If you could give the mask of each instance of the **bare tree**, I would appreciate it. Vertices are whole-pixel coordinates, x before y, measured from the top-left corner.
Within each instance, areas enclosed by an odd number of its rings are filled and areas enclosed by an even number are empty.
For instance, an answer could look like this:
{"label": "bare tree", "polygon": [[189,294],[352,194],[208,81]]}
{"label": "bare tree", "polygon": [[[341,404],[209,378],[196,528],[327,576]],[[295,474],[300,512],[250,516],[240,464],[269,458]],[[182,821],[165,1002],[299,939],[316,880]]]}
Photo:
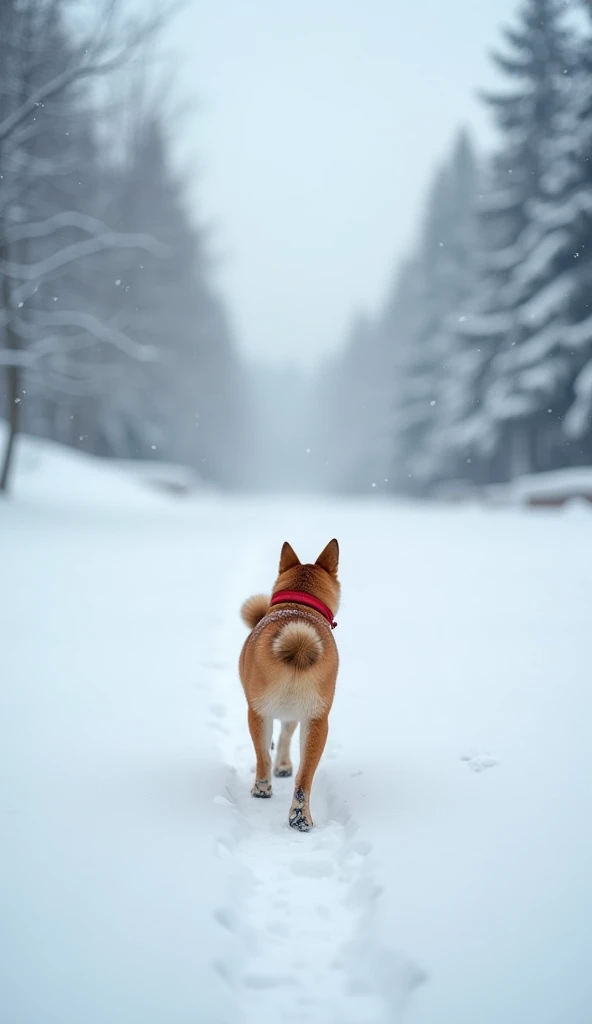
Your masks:
{"label": "bare tree", "polygon": [[[8,436],[0,464],[0,492],[8,490],[15,443],[21,424],[24,373],[41,377],[46,385],[77,395],[113,384],[108,361],[88,363],[81,374],[80,356],[94,343],[126,353],[127,357],[144,362],[156,359],[155,347],[135,342],[116,318],[106,319],[93,304],[88,274],[105,273],[105,265],[97,262],[103,254],[130,249],[163,255],[164,248],[147,235],[112,230],[99,217],[88,214],[88,197],[75,192],[77,179],[92,174],[92,139],[87,125],[90,102],[85,82],[106,77],[125,67],[172,13],[170,5],[140,23],[123,17],[124,0],[105,0],[90,31],[76,38],[65,23],[64,0],[4,0],[0,6],[0,334],[0,365],[6,380],[5,399]],[[55,290],[69,280],[65,303],[56,308]]]}

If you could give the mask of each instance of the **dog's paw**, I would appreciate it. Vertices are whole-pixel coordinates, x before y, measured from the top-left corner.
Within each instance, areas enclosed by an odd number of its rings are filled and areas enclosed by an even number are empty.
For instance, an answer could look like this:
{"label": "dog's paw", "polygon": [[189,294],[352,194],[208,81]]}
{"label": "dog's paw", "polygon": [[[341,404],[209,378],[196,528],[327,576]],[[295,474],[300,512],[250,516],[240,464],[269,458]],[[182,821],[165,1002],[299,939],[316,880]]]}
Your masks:
{"label": "dog's paw", "polygon": [[291,777],[293,769],[292,770],[292,765],[276,765],[274,769],[274,776],[280,778]]}
{"label": "dog's paw", "polygon": [[251,790],[251,795],[256,798],[270,798],[272,795],[272,785],[268,780],[265,779],[261,780],[256,780],[254,785]]}
{"label": "dog's paw", "polygon": [[313,826],[313,823],[308,806],[305,792],[301,789],[297,788],[294,793],[294,797],[289,816],[289,826],[303,832],[309,832]]}
{"label": "dog's paw", "polygon": [[307,812],[305,808],[296,807],[291,810],[289,818],[289,826],[303,832],[307,832],[311,830],[313,826],[313,822],[309,812]]}

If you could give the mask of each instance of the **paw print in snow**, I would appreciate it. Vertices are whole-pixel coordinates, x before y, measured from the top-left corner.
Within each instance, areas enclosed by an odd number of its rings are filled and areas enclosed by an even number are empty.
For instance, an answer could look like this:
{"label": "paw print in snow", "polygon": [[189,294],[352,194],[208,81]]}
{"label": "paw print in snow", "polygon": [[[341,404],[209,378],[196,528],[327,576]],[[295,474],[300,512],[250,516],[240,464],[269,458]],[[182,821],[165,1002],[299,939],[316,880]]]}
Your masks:
{"label": "paw print in snow", "polygon": [[496,767],[499,763],[498,759],[489,754],[480,754],[473,752],[468,752],[461,755],[461,758],[473,772],[481,772],[489,768]]}

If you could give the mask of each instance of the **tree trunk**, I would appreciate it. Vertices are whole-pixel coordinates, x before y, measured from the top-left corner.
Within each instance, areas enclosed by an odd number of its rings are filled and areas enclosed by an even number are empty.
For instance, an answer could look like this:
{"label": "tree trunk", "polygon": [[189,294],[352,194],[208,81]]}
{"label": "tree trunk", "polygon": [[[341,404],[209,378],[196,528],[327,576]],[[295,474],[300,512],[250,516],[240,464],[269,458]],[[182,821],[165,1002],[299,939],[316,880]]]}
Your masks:
{"label": "tree trunk", "polygon": [[7,379],[8,425],[8,435],[1,461],[0,476],[0,493],[8,492],[15,447],[16,437],[19,431],[20,419],[20,371],[18,367],[7,367],[4,372]]}
{"label": "tree trunk", "polygon": [[[7,442],[0,462],[0,495],[8,492],[16,439],[20,425],[21,393],[21,371],[19,367],[10,365],[5,368],[8,432]],[[6,349],[16,352],[20,349],[20,340],[9,319],[5,332]],[[11,302],[10,282],[7,276],[3,274],[2,281],[2,306],[10,319]]]}

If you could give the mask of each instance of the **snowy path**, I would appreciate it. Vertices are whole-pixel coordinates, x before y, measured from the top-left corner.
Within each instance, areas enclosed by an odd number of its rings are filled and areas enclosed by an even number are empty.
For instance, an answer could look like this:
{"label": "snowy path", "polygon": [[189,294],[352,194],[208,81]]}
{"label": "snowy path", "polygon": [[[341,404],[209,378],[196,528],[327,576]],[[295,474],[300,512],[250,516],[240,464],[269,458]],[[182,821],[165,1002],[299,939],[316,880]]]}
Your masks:
{"label": "snowy path", "polygon": [[[89,468],[79,504],[72,497],[79,466],[63,466],[69,491],[42,504],[33,490],[0,510],[2,685],[0,689],[0,1019],[19,1024],[251,1024],[260,1018],[321,1024],[565,1024],[589,1024],[592,989],[588,967],[592,893],[589,749],[592,712],[589,660],[592,515],[588,511],[548,514],[403,508],[354,503],[234,502],[215,499],[175,504],[118,482],[109,471],[95,485]],[[249,797],[253,758],[236,664],[245,631],[237,612],[244,596],[270,587],[281,542],[288,537],[303,558],[314,556],[333,533],[341,540],[344,596],[337,633],[341,667],[329,741],[312,793],[316,827],[308,836],[286,828],[292,780],[274,779],[274,798],[264,802]]]}
{"label": "snowy path", "polygon": [[[278,556],[276,542],[249,543],[226,593],[229,615],[213,645],[209,667],[214,674],[213,687],[219,699],[210,708],[212,727],[217,731],[224,760],[231,766],[225,798],[233,828],[232,855],[250,872],[249,884],[242,903],[220,907],[216,919],[227,930],[240,929],[245,938],[245,956],[235,976],[228,977],[247,1024],[258,1021],[262,1012],[274,1019],[315,1024],[374,1024],[390,1019],[403,1004],[407,994],[421,979],[421,971],[397,957],[388,966],[396,975],[389,984],[375,984],[383,955],[373,935],[374,902],[381,896],[368,855],[372,847],[359,836],[359,828],[346,804],[332,788],[329,769],[320,767],[314,790],[315,832],[309,836],[294,832],[286,826],[294,779],[273,779],[274,797],[269,801],[254,801],[250,794],[254,755],[246,727],[245,700],[238,699],[235,658],[228,662],[226,653],[239,651],[247,633],[236,612],[264,565],[274,567]],[[337,756],[330,740],[324,759],[328,765]],[[297,765],[299,734],[295,734],[292,752]]]}

